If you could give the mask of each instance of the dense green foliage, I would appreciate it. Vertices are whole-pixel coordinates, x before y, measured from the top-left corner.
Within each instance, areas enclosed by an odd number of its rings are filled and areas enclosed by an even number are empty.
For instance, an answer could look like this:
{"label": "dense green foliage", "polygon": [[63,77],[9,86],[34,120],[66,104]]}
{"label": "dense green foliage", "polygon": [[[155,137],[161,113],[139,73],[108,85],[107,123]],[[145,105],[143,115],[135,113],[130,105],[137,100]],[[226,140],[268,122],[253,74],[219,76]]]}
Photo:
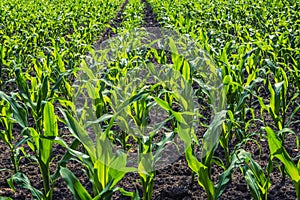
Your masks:
{"label": "dense green foliage", "polygon": [[75,1],[71,0],[62,1],[58,0],[53,1],[31,0],[19,1],[21,0],[5,0],[0,2],[0,44],[1,59],[0,63],[1,67],[1,85],[2,89],[8,82],[2,82],[12,77],[14,67],[19,66],[25,71],[33,73],[40,73],[37,71],[49,69],[49,73],[53,73],[53,76],[57,77],[62,73],[69,69],[73,69],[79,66],[80,61],[85,55],[90,45],[99,38],[99,33],[103,32],[108,25],[109,21],[116,15],[122,3],[121,1],[114,1],[94,0],[96,1],[79,0]]}
{"label": "dense green foliage", "polygon": [[[176,31],[184,36],[178,42],[168,38],[155,45],[166,47],[168,51],[140,44],[148,39],[139,28],[144,25],[145,5],[138,0],[129,0],[120,16],[122,20],[115,26],[111,27],[113,33],[119,33],[114,42],[105,42],[105,49],[96,42],[116,16],[124,1],[117,0],[1,0],[0,5],[0,138],[9,149],[13,168],[9,170],[12,175],[8,183],[14,191],[19,186],[29,190],[35,199],[52,199],[56,181],[62,177],[75,199],[111,199],[117,190],[133,199],[151,200],[155,182],[156,168],[161,158],[161,154],[169,143],[175,143],[185,156],[189,167],[193,172],[191,179],[197,178],[199,185],[205,190],[208,199],[219,199],[232,177],[233,169],[239,168],[254,199],[268,199],[268,191],[272,184],[270,177],[275,167],[279,169],[283,179],[290,178],[295,186],[297,198],[300,199],[300,161],[296,151],[287,152],[287,145],[299,150],[297,127],[300,104],[299,94],[300,86],[300,2],[295,0],[239,0],[235,1],[215,0],[166,0],[162,1],[148,0],[161,27]],[[210,58],[212,63],[186,61],[178,52],[178,46],[187,50],[191,45],[179,43],[190,37],[194,40],[196,49],[204,49],[207,53],[203,58]],[[20,161],[25,157],[39,167],[43,182],[43,188],[34,188],[20,167]],[[260,144],[266,140],[270,153],[266,166],[261,166],[251,153],[245,150],[248,142],[255,144],[262,150]],[[142,191],[127,191],[116,186],[127,173],[136,171],[139,175]],[[67,166],[71,158],[82,164],[92,188],[85,188],[79,180]],[[158,106],[167,117],[161,122],[154,125],[150,123],[150,111]],[[52,163],[54,143],[67,151],[56,164],[54,172],[49,168]],[[210,79],[220,79],[223,88],[214,88],[204,82]],[[222,169],[216,182],[212,178],[212,167],[216,165]],[[201,106],[202,111],[197,110],[191,97],[196,97],[198,102],[207,102],[208,106]],[[137,157],[135,165],[129,166],[130,161],[128,154],[135,152]],[[286,136],[295,138],[295,144],[286,144]],[[206,129],[205,133],[198,133],[194,123]],[[68,127],[70,135],[66,135],[59,126]],[[147,82],[147,75],[153,76],[155,83]],[[216,155],[217,148],[224,151],[224,156]],[[206,67],[210,74],[198,70]],[[111,144],[121,148],[115,151]],[[156,70],[155,65],[161,65],[160,70]],[[179,139],[184,145],[176,144]]]}

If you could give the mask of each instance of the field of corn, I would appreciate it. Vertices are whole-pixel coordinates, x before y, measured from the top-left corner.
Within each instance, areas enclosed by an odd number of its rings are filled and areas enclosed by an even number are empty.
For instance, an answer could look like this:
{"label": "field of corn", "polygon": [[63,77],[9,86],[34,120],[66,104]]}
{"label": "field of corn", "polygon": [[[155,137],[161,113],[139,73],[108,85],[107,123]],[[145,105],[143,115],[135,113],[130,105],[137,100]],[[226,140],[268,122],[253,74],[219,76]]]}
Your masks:
{"label": "field of corn", "polygon": [[19,199],[37,199],[41,200],[64,199],[88,200],[131,199],[210,199],[300,199],[300,160],[299,147],[300,125],[300,1],[294,0],[120,0],[0,0],[0,200]]}

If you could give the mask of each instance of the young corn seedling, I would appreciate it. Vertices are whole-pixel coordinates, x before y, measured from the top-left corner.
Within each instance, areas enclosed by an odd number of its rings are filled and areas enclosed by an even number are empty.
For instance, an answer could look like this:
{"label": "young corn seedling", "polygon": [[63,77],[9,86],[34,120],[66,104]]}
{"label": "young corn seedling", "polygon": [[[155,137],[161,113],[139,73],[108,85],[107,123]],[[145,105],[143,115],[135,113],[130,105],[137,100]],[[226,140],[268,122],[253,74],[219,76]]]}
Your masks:
{"label": "young corn seedling", "polygon": [[270,159],[269,162],[266,168],[267,172],[267,177],[265,174],[263,170],[259,164],[252,158],[251,154],[241,149],[238,154],[238,159],[244,160],[242,161],[244,162],[240,163],[240,168],[243,174],[252,194],[252,197],[257,200],[267,200],[268,198],[268,191],[271,185],[270,179],[270,175],[273,169],[273,165]]}
{"label": "young corn seedling", "polygon": [[[278,70],[274,71],[275,79],[275,83],[273,88],[270,80],[269,78],[268,84],[268,88],[271,95],[270,98],[270,103],[268,107],[268,111],[271,115],[275,123],[276,129],[281,130],[286,127],[286,115],[288,107],[288,101],[287,97],[288,85],[289,84],[287,76],[283,68],[279,68]],[[284,142],[284,138],[282,138],[283,140]]]}
{"label": "young corn seedling", "polygon": [[[23,147],[19,147],[23,144],[29,139],[24,137],[20,142],[15,141],[13,134],[13,130],[14,124],[19,124],[23,128],[29,127],[28,126],[27,111],[23,108],[24,106],[17,101],[15,95],[9,96],[4,93],[0,90],[0,99],[2,99],[0,102],[0,124],[2,124],[5,130],[0,130],[0,138],[9,146],[11,153],[11,157],[14,168],[14,175],[13,177],[17,176],[21,173],[19,167],[19,161],[23,158],[19,156],[21,151],[26,158],[27,154]],[[14,188],[11,177],[8,182],[12,189]],[[21,181],[22,184],[25,183]],[[30,191],[32,189],[29,187]]]}
{"label": "young corn seedling", "polygon": [[[11,160],[13,164],[14,168],[14,173],[17,173],[19,170],[19,162],[18,153],[20,149],[12,142],[14,142],[13,129],[15,121],[13,118],[12,110],[10,104],[8,104],[10,103],[3,100],[1,101],[0,102],[0,124],[4,129],[0,129],[0,139],[9,147],[11,154]],[[23,108],[19,104],[19,109]],[[2,99],[1,96],[1,92],[0,95],[0,99]]]}
{"label": "young corn seedling", "polygon": [[30,182],[26,175],[20,172],[19,172],[12,176],[10,183],[11,187],[14,189],[13,184],[17,184],[22,187],[30,190],[34,198],[44,200],[51,200],[54,186],[54,182],[51,180],[50,173],[50,166],[52,147],[54,143],[53,138],[58,136],[58,128],[56,116],[54,112],[54,107],[52,103],[46,102],[43,109],[43,115],[41,120],[43,125],[42,127],[43,133],[38,133],[34,128],[30,127],[25,127],[23,130],[23,134],[27,134],[30,137],[27,142],[28,146],[34,151],[37,162],[40,169],[43,181],[43,192],[40,191],[31,186]]}
{"label": "young corn seedling", "polygon": [[[81,82],[74,94],[74,99],[77,103],[72,106],[77,114],[75,118],[66,110],[62,110],[67,126],[75,138],[73,144],[69,147],[60,140],[59,143],[68,149],[68,155],[66,155],[60,164],[59,171],[73,195],[74,199],[111,199],[114,192],[118,190],[125,195],[134,197],[134,193],[127,192],[115,185],[124,177],[127,172],[135,171],[135,168],[127,167],[127,155],[119,149],[114,149],[113,147],[116,140],[114,133],[111,129],[115,124],[115,119],[120,117],[121,112],[116,108],[123,105],[117,104],[115,109],[113,105],[114,93],[110,91],[105,92],[103,84],[113,88],[113,81],[117,85],[120,81],[119,77],[110,82],[111,79],[105,80],[102,78],[99,79],[84,62],[82,66]],[[88,192],[86,188],[80,183],[78,179],[70,170],[66,168],[66,163],[72,156],[76,157],[86,170],[86,174],[91,182],[94,196]],[[80,153],[77,149],[79,144],[82,144],[84,151]],[[112,107],[109,113],[106,106]]]}
{"label": "young corn seedling", "polygon": [[[283,130],[290,125],[292,119],[294,115],[298,112],[299,108],[299,106],[293,111],[290,117],[291,117],[287,124],[287,121],[286,123],[287,116],[287,112],[292,103],[292,101],[288,102],[288,98],[287,94],[288,90],[288,78],[283,68],[276,68],[276,66],[269,60],[267,60],[268,65],[270,65],[272,73],[273,75],[274,73],[274,78],[275,84],[273,85],[272,86],[271,81],[269,78],[267,79],[268,89],[270,93],[270,98],[269,103],[270,104],[266,105],[265,104],[262,97],[258,97],[259,102],[261,106],[261,114],[266,109],[271,116],[275,124],[275,126],[278,131],[282,131]],[[285,132],[282,132],[283,133],[279,136],[284,145],[285,137]],[[283,180],[285,180],[285,167],[283,164],[281,171],[283,175]]]}
{"label": "young corn seedling", "polygon": [[[228,118],[222,126],[222,133],[220,137],[220,144],[225,151],[226,165],[229,166],[230,162],[229,142],[233,137],[234,132],[238,132],[237,135],[241,144],[248,140],[251,134],[246,133],[253,122],[262,122],[262,120],[255,118],[254,110],[255,108],[250,107],[252,103],[253,96],[258,96],[255,92],[255,88],[257,83],[262,81],[262,79],[256,76],[257,71],[252,73],[248,78],[246,83],[242,85],[235,83],[227,76],[224,79],[224,87],[226,91],[231,85],[235,85],[240,88],[241,92],[237,95],[236,94],[236,99],[239,99],[237,103],[234,103],[233,108],[235,110],[227,110],[227,114]],[[247,121],[247,113],[251,114],[249,119]],[[246,104],[247,100],[249,100],[249,106]],[[227,96],[228,97],[229,93]]]}
{"label": "young corn seedling", "polygon": [[[186,135],[189,131],[190,130],[186,130],[180,129],[181,133],[185,135],[184,137],[185,143],[185,153],[186,159],[191,170],[193,170],[198,176],[198,184],[205,190],[208,199],[213,200],[219,199],[225,189],[227,183],[230,182],[232,173],[234,168],[238,167],[242,161],[237,154],[238,153],[233,154],[230,165],[227,168],[223,173],[221,173],[218,179],[218,182],[215,186],[211,178],[211,172],[209,171],[211,166],[209,166],[204,163],[211,163],[211,160],[208,160],[209,157],[202,161],[199,161],[197,157],[195,156],[192,147],[191,149],[191,145],[186,145],[191,142]],[[212,152],[208,152],[206,153],[212,154]]]}
{"label": "young corn seedling", "polygon": [[[134,130],[134,134],[138,143],[138,171],[142,185],[143,191],[143,195],[142,200],[148,200],[152,199],[153,188],[154,184],[154,179],[156,175],[156,164],[160,159],[162,155],[161,155],[167,143],[171,142],[174,137],[174,132],[165,132],[159,142],[154,142],[154,138],[157,134],[158,131],[162,130],[162,128],[169,119],[164,120],[166,121],[160,122],[156,122],[156,123],[152,130],[148,133],[144,132],[147,130],[145,128],[149,129],[149,124],[144,124],[137,129]],[[151,110],[151,107],[147,108]]]}
{"label": "young corn seedling", "polygon": [[[159,162],[165,147],[175,136],[173,132],[163,132],[163,137],[156,143],[154,139],[159,131],[162,129],[166,122],[172,118],[167,116],[166,119],[161,122],[156,122],[154,119],[163,113],[155,113],[153,119],[150,115],[150,112],[155,111],[156,105],[160,95],[165,93],[163,88],[164,82],[156,77],[159,76],[151,66],[147,66],[147,68],[143,70],[143,66],[139,66],[128,71],[128,75],[120,78],[117,85],[113,86],[110,97],[112,110],[117,116],[116,123],[126,135],[126,137],[132,137],[136,143],[136,145],[131,145],[131,149],[128,151],[133,151],[137,153],[137,158],[135,161],[137,166],[137,170],[140,177],[140,181],[142,185],[143,193],[142,199],[148,200],[152,198],[153,189],[156,172],[157,162]],[[158,83],[147,83],[148,78],[158,81]],[[132,148],[137,147],[137,152]]]}
{"label": "young corn seedling", "polygon": [[[266,60],[267,64],[269,65],[271,70],[270,75],[274,75],[274,85],[272,85],[270,76],[267,79],[267,83],[268,89],[270,93],[270,100],[268,105],[265,105],[262,97],[259,97],[259,102],[261,106],[261,112],[266,109],[271,116],[275,124],[276,129],[280,131],[287,127],[292,123],[292,119],[299,109],[299,105],[294,109],[291,115],[289,120],[287,120],[287,113],[289,108],[293,105],[293,101],[297,98],[297,94],[293,96],[290,100],[288,96],[289,84],[289,79],[284,69],[280,67],[276,67],[270,60]],[[284,143],[284,133],[280,137]]]}
{"label": "young corn seedling", "polygon": [[[222,133],[220,137],[220,146],[224,149],[226,162],[225,167],[229,166],[231,162],[231,156],[229,149],[230,141],[234,136],[238,138],[239,142],[243,142],[248,138],[247,131],[249,125],[254,119],[254,110],[252,107],[252,96],[253,90],[256,86],[255,83],[260,81],[259,77],[257,77],[258,71],[255,65],[257,64],[254,58],[257,55],[253,53],[255,49],[251,49],[251,45],[244,45],[240,46],[238,50],[235,47],[236,43],[232,42],[227,42],[221,51],[218,57],[219,63],[221,65],[223,78],[224,90],[226,94],[226,102],[228,106],[228,110],[227,112],[228,118],[222,126]],[[247,114],[251,114],[252,119],[247,119]],[[237,52],[237,54],[233,56],[233,52]],[[248,77],[244,77],[247,72]]]}
{"label": "young corn seedling", "polygon": [[[223,49],[219,59],[222,64],[222,68],[223,80],[224,88],[226,92],[227,102],[229,109],[229,115],[234,115],[235,120],[230,123],[226,123],[230,126],[227,129],[227,131],[233,131],[241,142],[246,136],[246,131],[247,117],[246,117],[248,113],[252,114],[252,118],[254,118],[254,112],[252,106],[252,97],[256,87],[255,83],[262,81],[258,76],[259,70],[256,66],[258,64],[256,60],[257,54],[260,52],[256,49],[251,49],[251,45],[243,45],[237,50],[234,49],[234,42],[228,42]],[[238,51],[238,55],[232,58],[229,55],[233,53],[233,51]],[[232,137],[234,133],[228,133],[228,137]],[[230,64],[233,63],[239,63],[237,66]],[[234,59],[230,62],[229,59]],[[248,76],[244,77],[246,73]]]}
{"label": "young corn seedling", "polygon": [[201,160],[199,161],[194,151],[194,146],[200,144],[195,133],[194,125],[199,123],[194,119],[200,117],[195,114],[193,98],[191,98],[193,95],[190,84],[184,81],[184,78],[181,77],[181,81],[182,87],[178,87],[172,90],[175,97],[181,107],[181,111],[175,111],[169,106],[167,102],[159,98],[154,98],[157,103],[164,109],[172,113],[177,122],[176,132],[180,138],[184,143],[184,147],[186,159],[190,168],[198,175],[198,183],[206,192],[208,199],[217,199],[221,195],[224,190],[226,184],[230,179],[231,172],[234,166],[234,164],[227,169],[221,176],[217,186],[215,187],[211,178],[211,166],[214,161],[213,156],[218,144],[219,138],[220,127],[223,122],[225,112],[223,111],[215,114],[214,122],[212,122],[204,136],[203,141]]}
{"label": "young corn seedling", "polygon": [[[159,160],[166,144],[171,141],[174,137],[174,133],[164,133],[163,137],[157,144],[153,140],[157,133],[162,127],[169,119],[162,122],[157,122],[151,131],[149,132],[150,125],[149,124],[149,113],[152,107],[155,106],[155,102],[150,100],[153,98],[149,95],[149,92],[143,92],[138,93],[132,93],[133,97],[129,99],[131,103],[127,113],[130,118],[133,119],[135,128],[127,130],[128,134],[132,134],[133,138],[137,141],[138,149],[137,153],[138,157],[137,164],[138,162],[138,171],[142,185],[143,191],[143,200],[148,200],[152,199],[153,188],[154,184],[154,179],[156,175],[156,164]],[[126,127],[131,126],[128,123]],[[153,153],[154,149],[157,152]]]}
{"label": "young corn seedling", "polygon": [[156,134],[156,132],[162,127],[158,127],[157,129],[152,131],[149,136],[144,136],[139,143],[138,156],[139,157],[138,164],[138,171],[142,185],[143,189],[143,195],[142,199],[144,200],[148,200],[152,199],[153,189],[154,183],[154,179],[156,175],[156,165],[159,160],[160,160],[162,152],[163,152],[165,147],[167,143],[171,142],[174,138],[174,136],[175,136],[173,132],[167,133],[164,134],[162,139],[158,142],[154,143],[153,139]]}
{"label": "young corn seedling", "polygon": [[[53,143],[53,137],[59,136],[58,135],[57,117],[54,111],[54,107],[52,100],[55,96],[56,84],[51,91],[50,88],[50,83],[49,76],[45,72],[39,73],[37,77],[30,77],[28,73],[23,74],[22,69],[17,67],[15,70],[17,86],[19,90],[19,95],[16,96],[23,101],[27,112],[23,113],[27,117],[32,117],[34,121],[33,125],[26,124],[22,121],[18,121],[23,129],[22,133],[27,139],[27,144],[35,154],[34,156],[39,166],[43,180],[43,196],[34,190],[32,190],[38,198],[47,199],[52,199],[52,194],[55,182],[50,176],[50,159]],[[12,180],[17,179],[16,175]]]}
{"label": "young corn seedling", "polygon": [[[92,125],[96,135],[94,142],[89,133],[85,129],[87,126],[82,125],[73,117],[67,112],[63,111],[64,118],[66,119],[66,124],[74,136],[83,146],[86,153],[82,153],[74,149],[68,148],[70,154],[78,158],[82,164],[86,167],[88,176],[93,188],[94,197],[91,196],[73,173],[65,167],[60,167],[60,173],[73,195],[75,199],[111,199],[114,192],[120,189],[114,186],[129,172],[136,170],[133,168],[126,167],[126,155],[120,151],[114,153],[111,144],[111,142],[107,136],[109,131],[109,129],[102,131],[98,124],[101,120]],[[119,190],[127,195],[134,196],[132,193],[127,193],[122,190]],[[112,118],[110,127],[112,126],[113,118]],[[68,145],[62,145],[66,147]]]}

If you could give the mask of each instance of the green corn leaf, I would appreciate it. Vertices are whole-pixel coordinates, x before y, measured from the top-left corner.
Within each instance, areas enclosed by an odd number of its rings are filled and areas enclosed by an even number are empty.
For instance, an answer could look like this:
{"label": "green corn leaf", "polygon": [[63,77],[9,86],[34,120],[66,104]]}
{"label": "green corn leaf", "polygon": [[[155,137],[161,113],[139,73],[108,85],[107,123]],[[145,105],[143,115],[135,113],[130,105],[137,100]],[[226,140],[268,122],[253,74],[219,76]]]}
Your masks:
{"label": "green corn leaf", "polygon": [[197,173],[198,177],[198,182],[201,187],[204,188],[208,196],[208,199],[214,199],[215,194],[215,190],[214,185],[211,179],[210,179],[208,167],[204,165],[200,162],[197,159],[193,154],[192,149],[191,147],[188,147],[185,151],[186,158],[189,166],[193,171]]}
{"label": "green corn leaf", "polygon": [[118,188],[111,189],[112,187],[113,178],[102,191],[94,198],[92,199],[94,200],[98,200],[107,199],[107,200],[111,199],[114,192],[118,190]]}
{"label": "green corn leaf", "polygon": [[[72,149],[77,149],[80,144],[79,140],[75,139],[70,146],[70,147],[66,144],[64,140],[60,139],[54,141],[60,144],[64,147],[68,149],[68,150],[62,158],[58,163],[57,171],[52,175],[51,179],[55,181],[59,176],[59,171],[61,167],[66,167],[67,162],[72,158],[72,155],[76,156],[80,155],[79,152],[70,153],[70,151],[75,151]],[[88,158],[90,158],[87,155],[85,156]]]}
{"label": "green corn leaf", "polygon": [[241,168],[243,169],[242,170],[245,177],[245,179],[250,188],[252,195],[253,198],[254,196],[254,199],[259,200],[261,199],[260,191],[255,179],[253,172],[247,167],[245,166]]}
{"label": "green corn leaf", "polygon": [[234,168],[238,167],[240,165],[241,161],[240,155],[237,155],[240,153],[237,153],[233,154],[230,165],[223,173],[219,176],[217,185],[215,187],[215,198],[213,199],[219,199],[223,192],[224,192],[226,185],[231,179],[232,173]]}
{"label": "green corn leaf", "polygon": [[96,78],[93,71],[90,69],[85,61],[82,61],[81,66],[82,71],[87,74],[89,79],[92,80],[94,80]]}
{"label": "green corn leaf", "polygon": [[[45,105],[43,114],[44,130],[44,136],[50,136],[54,137],[58,136],[58,127],[55,113],[54,112],[54,107],[51,102],[47,102]],[[52,150],[53,141],[51,141],[47,139],[41,139],[40,150],[39,150],[41,154],[41,159],[46,165],[49,161]]]}
{"label": "green corn leaf", "polygon": [[[269,178],[270,177],[266,177],[260,165],[253,160],[250,153],[243,150],[239,150],[239,154],[238,155],[239,159],[241,159],[242,163],[241,169],[247,183],[251,191],[253,197],[258,200],[267,198],[268,191],[271,185]],[[272,173],[269,170],[268,174]]]}
{"label": "green corn leaf", "polygon": [[22,73],[22,70],[19,68],[17,68],[15,69],[16,79],[19,91],[22,97],[27,101],[31,101],[28,86]]}
{"label": "green corn leaf", "polygon": [[30,183],[30,181],[26,175],[20,172],[18,172],[12,176],[8,182],[10,185],[10,187],[14,189],[14,184],[15,184],[22,188],[30,190],[31,193],[34,198],[35,199],[42,200],[44,199],[43,194],[42,192],[33,187]]}
{"label": "green corn leaf", "polygon": [[157,97],[154,97],[154,99],[158,104],[160,106],[165,110],[167,111],[171,111],[172,110],[168,103],[168,102],[165,101]]}
{"label": "green corn leaf", "polygon": [[131,197],[131,199],[135,199],[134,198],[136,194],[135,192],[129,192],[122,188],[119,189],[119,190],[122,195],[129,197]]}
{"label": "green corn leaf", "polygon": [[5,94],[4,92],[0,91],[0,99],[3,99],[9,103],[11,107],[13,115],[16,120],[20,125],[23,128],[28,127],[27,112],[28,111],[23,108],[25,107],[21,105],[14,99]]}
{"label": "green corn leaf", "polygon": [[150,173],[155,171],[154,166],[154,158],[152,154],[153,153],[141,153],[141,158],[138,164],[138,172],[141,177],[146,181],[149,175],[150,177],[152,173]]}
{"label": "green corn leaf", "polygon": [[87,151],[90,156],[92,156],[91,159],[93,160],[96,158],[93,156],[97,155],[96,152],[93,141],[92,140],[89,136],[85,129],[67,112],[62,110],[60,111],[63,113],[64,117],[66,120],[67,125],[73,135],[83,144]]}
{"label": "green corn leaf", "polygon": [[287,173],[293,182],[299,184],[300,180],[300,175],[299,171],[287,152],[286,151],[284,147],[282,146],[282,142],[278,139],[275,133],[270,127],[266,127],[266,129],[265,129],[267,133],[268,141],[269,146],[271,155],[279,159],[284,165],[287,172]]}
{"label": "green corn leaf", "polygon": [[44,76],[46,77],[43,77],[41,89],[40,87],[39,92],[37,103],[37,108],[38,112],[40,110],[42,106],[42,102],[46,100],[48,96],[48,93],[50,86],[48,79],[48,76]]}
{"label": "green corn leaf", "polygon": [[276,96],[275,91],[272,86],[270,82],[268,86],[268,87],[270,94],[270,107],[271,115],[274,117],[272,118],[277,118],[276,109]]}
{"label": "green corn leaf", "polygon": [[191,78],[191,68],[188,62],[186,60],[183,62],[182,71],[182,75],[186,81],[189,81]]}
{"label": "green corn leaf", "polygon": [[34,151],[39,151],[40,149],[40,144],[39,139],[40,137],[39,133],[33,128],[31,127],[27,129],[29,132],[31,137],[34,142],[34,143],[35,144],[31,143],[30,139],[28,142],[27,140],[27,145]]}
{"label": "green corn leaf", "polygon": [[256,79],[256,72],[251,73],[248,77],[247,80],[247,81],[244,86],[246,87],[249,86],[252,81]]}
{"label": "green corn leaf", "polygon": [[219,143],[219,139],[221,131],[221,126],[224,121],[227,112],[226,111],[222,111],[215,114],[213,121],[209,126],[208,129],[205,133],[203,137],[203,144],[202,153],[203,161],[204,165],[209,166],[210,166],[212,159],[212,157]]}
{"label": "green corn leaf", "polygon": [[227,42],[225,46],[222,50],[222,53],[220,57],[220,61],[221,61],[226,65],[229,67],[230,65],[228,60],[228,56],[227,55],[231,47],[232,43],[233,42]]}
{"label": "green corn leaf", "polygon": [[184,125],[187,125],[187,123],[182,115],[182,113],[173,111],[173,110],[166,101],[163,100],[157,97],[153,97],[157,104],[163,108],[164,110],[169,111],[173,114],[177,121]]}
{"label": "green corn leaf", "polygon": [[86,87],[88,92],[89,98],[93,99],[94,100],[97,98],[99,98],[99,93],[95,92],[97,91],[93,84],[89,81],[87,82],[86,83]]}
{"label": "green corn leaf", "polygon": [[162,139],[161,140],[161,141],[156,144],[156,151],[154,155],[154,162],[156,163],[161,158],[161,154],[163,151],[165,147],[165,145],[173,140],[175,136],[174,132],[169,132],[171,133],[166,133],[164,134]]}
{"label": "green corn leaf", "polygon": [[73,195],[74,199],[79,200],[92,200],[92,198],[85,188],[82,185],[79,181],[71,171],[63,167],[61,167],[60,172],[61,176],[64,180],[65,181],[68,188],[69,188]]}

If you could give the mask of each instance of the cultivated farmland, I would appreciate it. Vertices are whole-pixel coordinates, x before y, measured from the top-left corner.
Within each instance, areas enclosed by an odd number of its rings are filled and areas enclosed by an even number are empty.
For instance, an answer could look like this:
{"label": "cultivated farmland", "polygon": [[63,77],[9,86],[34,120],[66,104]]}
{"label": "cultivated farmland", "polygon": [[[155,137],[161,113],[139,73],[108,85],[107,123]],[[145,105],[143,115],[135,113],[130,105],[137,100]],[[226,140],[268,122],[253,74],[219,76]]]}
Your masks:
{"label": "cultivated farmland", "polygon": [[300,162],[299,158],[300,98],[300,2],[295,0],[238,0],[234,1],[216,0],[63,0],[1,0],[0,5],[0,199],[41,199],[45,200],[60,199],[144,199],[300,199]]}

